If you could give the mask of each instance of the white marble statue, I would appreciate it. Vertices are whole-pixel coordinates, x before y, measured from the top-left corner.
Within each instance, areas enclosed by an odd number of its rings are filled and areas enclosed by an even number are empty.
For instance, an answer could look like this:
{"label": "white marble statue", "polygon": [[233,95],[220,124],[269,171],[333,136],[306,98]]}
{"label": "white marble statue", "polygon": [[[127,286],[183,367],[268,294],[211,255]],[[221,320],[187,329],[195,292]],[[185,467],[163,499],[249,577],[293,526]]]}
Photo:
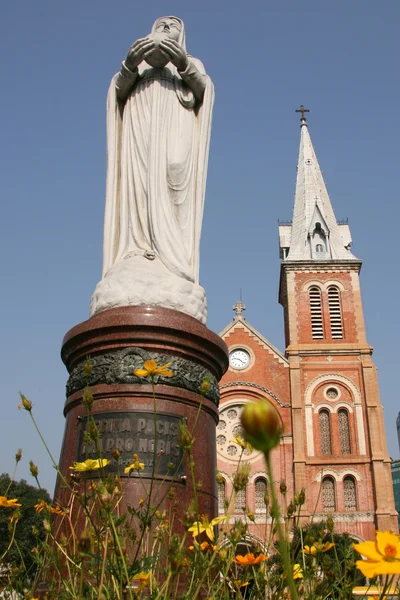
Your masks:
{"label": "white marble statue", "polygon": [[187,54],[183,21],[175,17],[163,17],[155,21],[150,36],[138,40],[132,45],[119,73],[112,80],[107,97],[107,174],[103,261],[103,276],[92,297],[91,314],[116,306],[144,304],[154,304],[183,311],[205,322],[206,316],[206,303],[204,291],[199,285],[199,247],[205,191],[214,94],[213,85],[199,60]]}

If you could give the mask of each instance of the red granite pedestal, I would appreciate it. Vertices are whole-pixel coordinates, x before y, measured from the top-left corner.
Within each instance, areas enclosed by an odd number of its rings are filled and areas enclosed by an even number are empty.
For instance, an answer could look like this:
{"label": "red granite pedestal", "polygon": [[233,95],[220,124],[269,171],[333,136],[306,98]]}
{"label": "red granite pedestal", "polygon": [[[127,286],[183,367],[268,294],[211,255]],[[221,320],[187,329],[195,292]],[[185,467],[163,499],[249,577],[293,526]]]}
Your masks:
{"label": "red granite pedestal", "polygon": [[[95,448],[84,441],[84,434],[87,423],[87,410],[82,404],[83,389],[88,382],[94,398],[92,412],[98,429],[102,456],[112,461],[105,472],[118,473],[123,477],[124,497],[127,504],[136,506],[143,494],[143,483],[148,488],[152,479],[154,457],[156,453],[153,500],[160,500],[174,483],[179,509],[178,514],[183,514],[193,496],[191,477],[178,442],[180,421],[185,417],[190,432],[195,423],[193,452],[196,480],[202,482],[197,494],[200,514],[215,515],[217,508],[215,473],[216,465],[215,428],[218,421],[218,382],[228,367],[227,347],[220,337],[192,317],[174,310],[149,306],[115,308],[104,311],[71,329],[63,339],[62,358],[70,375],[67,385],[67,398],[64,409],[66,424],[60,460],[60,471],[69,477],[69,468],[74,462],[97,457]],[[141,379],[134,375],[134,370],[143,367],[143,363],[151,358],[159,365],[171,363],[168,368],[174,373],[173,377],[158,377],[155,388],[156,402],[156,416],[150,378]],[[130,463],[135,452],[145,466],[139,477],[136,472],[128,478],[123,469]],[[55,497],[65,502],[65,492],[59,478],[56,487]],[[84,364],[89,355],[92,365],[92,371],[88,380],[84,376]],[[200,386],[205,377],[209,378],[210,386],[203,397],[200,393]],[[121,454],[117,461],[113,456],[114,449]]]}

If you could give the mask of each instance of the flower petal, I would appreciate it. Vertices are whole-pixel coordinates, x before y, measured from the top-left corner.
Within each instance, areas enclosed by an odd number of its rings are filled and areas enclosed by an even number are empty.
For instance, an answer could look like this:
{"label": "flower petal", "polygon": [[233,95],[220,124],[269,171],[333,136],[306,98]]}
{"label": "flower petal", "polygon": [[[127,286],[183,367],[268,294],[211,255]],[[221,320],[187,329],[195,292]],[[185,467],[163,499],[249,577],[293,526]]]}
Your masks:
{"label": "flower petal", "polygon": [[376,542],[377,550],[385,557],[387,553],[386,551],[387,545],[395,549],[395,554],[392,558],[400,558],[400,544],[399,537],[391,532],[392,531],[387,531],[383,532],[377,531],[376,534]]}
{"label": "flower petal", "polygon": [[155,360],[148,360],[144,362],[144,369],[146,369],[150,374],[156,371],[157,367],[157,364]]}
{"label": "flower petal", "polygon": [[154,372],[157,374],[159,374],[165,377],[170,377],[174,376],[174,373],[171,371],[164,369],[158,369]]}
{"label": "flower petal", "polygon": [[358,569],[362,572],[365,577],[372,578],[378,575],[393,574],[400,574],[400,561],[393,561],[391,562],[382,560],[378,561],[361,560],[355,562]]}
{"label": "flower petal", "polygon": [[379,561],[383,560],[383,556],[377,551],[377,547],[374,541],[368,541],[366,542],[361,542],[357,544],[353,544],[353,548],[359,553],[364,556],[368,559],[374,561]]}
{"label": "flower petal", "polygon": [[147,370],[141,369],[135,369],[134,372],[135,375],[141,377],[145,377],[149,375],[149,372]]}

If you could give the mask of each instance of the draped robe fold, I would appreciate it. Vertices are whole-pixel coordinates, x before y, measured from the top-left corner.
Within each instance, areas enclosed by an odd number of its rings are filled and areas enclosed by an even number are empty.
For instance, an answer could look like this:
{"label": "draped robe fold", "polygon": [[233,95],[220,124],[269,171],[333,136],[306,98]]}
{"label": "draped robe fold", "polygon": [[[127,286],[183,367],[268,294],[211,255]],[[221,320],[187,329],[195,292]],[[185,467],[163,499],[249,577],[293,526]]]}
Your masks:
{"label": "draped robe fold", "polygon": [[213,85],[199,60],[190,57],[191,61],[206,78],[206,86],[202,103],[196,107],[193,94],[171,63],[163,68],[152,68],[142,63],[136,83],[124,106],[118,101],[114,76],[110,86],[107,100],[107,173],[103,263],[103,278],[115,263],[129,256],[140,255],[159,258],[169,272],[198,284],[199,274],[199,246],[203,211],[214,95]]}

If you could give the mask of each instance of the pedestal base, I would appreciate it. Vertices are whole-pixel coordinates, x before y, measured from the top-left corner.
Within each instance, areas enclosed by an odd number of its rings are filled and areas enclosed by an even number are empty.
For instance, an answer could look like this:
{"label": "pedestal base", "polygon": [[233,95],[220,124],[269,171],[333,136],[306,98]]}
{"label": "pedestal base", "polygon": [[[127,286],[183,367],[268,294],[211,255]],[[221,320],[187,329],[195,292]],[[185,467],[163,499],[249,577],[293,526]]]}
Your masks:
{"label": "pedestal base", "polygon": [[[197,493],[200,514],[207,514],[211,519],[216,513],[216,445],[215,427],[218,421],[218,382],[228,366],[227,347],[221,339],[197,320],[185,314],[168,309],[149,306],[123,307],[103,311],[71,329],[65,336],[62,349],[62,358],[70,374],[67,386],[67,399],[64,410],[66,425],[60,460],[60,471],[68,478],[73,462],[98,457],[99,448],[102,457],[111,461],[105,472],[119,474],[124,480],[124,502],[135,507],[143,495],[143,485],[148,489],[154,477],[154,494],[152,503],[157,504],[164,496],[173,482],[176,489],[181,515],[193,497],[192,481],[179,444],[179,422],[185,418],[189,429],[194,434],[193,456],[195,463],[196,482],[203,483]],[[171,363],[168,368],[175,374],[171,377],[157,376],[154,399],[150,379],[137,377],[133,370],[143,367],[144,361],[153,359],[160,365]],[[99,433],[98,447],[86,440],[84,435],[87,425],[87,411],[81,402],[85,385],[90,386],[93,397],[92,413]],[[134,453],[138,454],[145,468],[140,474],[133,472],[128,479],[123,469],[132,462]],[[91,359],[92,371],[88,380],[84,374],[84,365],[88,355]],[[66,501],[60,479],[56,487],[56,498]],[[210,386],[203,397],[200,393],[200,387],[206,376]],[[96,477],[94,470],[84,476]]]}

